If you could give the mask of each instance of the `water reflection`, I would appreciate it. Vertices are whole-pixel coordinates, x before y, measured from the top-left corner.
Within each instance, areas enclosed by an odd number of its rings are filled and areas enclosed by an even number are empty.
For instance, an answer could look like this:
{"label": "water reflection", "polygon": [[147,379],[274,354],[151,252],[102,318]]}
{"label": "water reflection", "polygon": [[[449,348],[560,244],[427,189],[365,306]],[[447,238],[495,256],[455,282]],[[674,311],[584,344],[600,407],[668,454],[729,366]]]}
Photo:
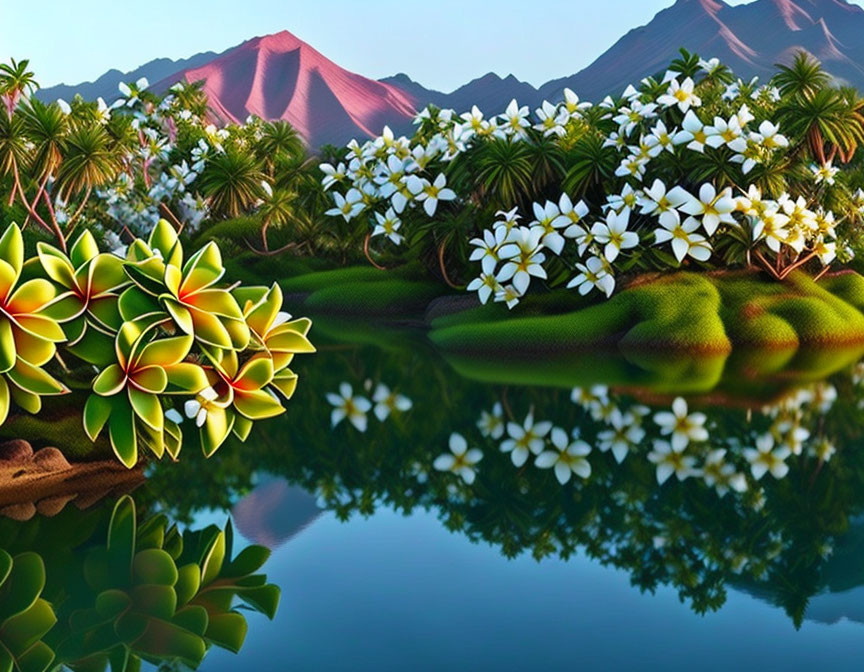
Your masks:
{"label": "water reflection", "polygon": [[[857,561],[864,546],[864,453],[856,449],[864,419],[860,352],[734,353],[721,359],[599,354],[537,360],[462,354],[440,358],[413,330],[332,324],[329,344],[297,371],[306,380],[287,415],[256,428],[246,444],[232,443],[206,462],[194,446],[186,446],[180,462],[147,468],[148,483],[134,492],[137,523],[125,527],[123,566],[132,569],[119,576],[105,570],[112,520],[122,520],[112,502],[81,511],[67,507],[52,518],[0,522],[0,546],[13,558],[35,552],[47,568],[43,596],[56,610],[57,623],[39,637],[62,661],[92,661],[181,659],[193,667],[211,645],[238,650],[246,627],[234,609],[238,601],[271,616],[277,589],[256,572],[265,552],[244,550],[231,562],[232,527],[178,532],[206,510],[229,511],[242,536],[269,549],[288,544],[327,509],[343,520],[387,507],[404,513],[432,511],[446,528],[470,540],[490,543],[506,557],[571,558],[578,553],[627,572],[634,586],[646,592],[670,585],[696,613],[721,609],[731,587],[781,607],[797,625],[806,615],[828,622],[857,615],[831,596],[864,584],[864,570]],[[170,650],[159,649],[145,636],[155,619],[179,638]],[[200,596],[214,551],[226,558],[210,596]],[[142,584],[168,586],[164,599],[142,604]],[[180,578],[198,573],[199,596],[190,598]],[[132,558],[145,551],[154,566],[140,569]]]}
{"label": "water reflection", "polygon": [[104,670],[120,671],[141,669],[142,662],[196,669],[213,645],[238,653],[246,636],[247,621],[236,605],[274,617],[281,592],[257,572],[270,555],[262,546],[249,546],[235,553],[232,526],[180,530],[164,515],[145,516],[130,495],[124,495],[112,506],[99,506],[84,510],[69,506],[52,517],[34,517],[27,521],[0,520],[0,669],[40,672],[49,669]]}
{"label": "water reflection", "polygon": [[[315,494],[319,505],[344,519],[388,506],[407,513],[418,508],[436,511],[444,526],[472,540],[492,543],[506,556],[569,557],[579,552],[630,574],[633,584],[646,592],[668,584],[698,613],[719,609],[730,587],[753,593],[783,608],[799,624],[810,598],[829,587],[854,519],[864,509],[864,456],[853,448],[860,435],[863,368],[850,365],[846,352],[830,357],[802,352],[761,363],[761,374],[751,370],[758,357],[738,355],[714,373],[714,386],[675,385],[644,373],[664,368],[642,357],[639,376],[602,385],[586,361],[575,372],[560,362],[556,385],[516,384],[533,376],[542,380],[552,365],[547,362],[533,373],[525,366],[506,384],[490,384],[444,362],[407,335],[400,339],[389,333],[379,347],[369,345],[370,333],[363,332],[362,344],[330,346],[305,372],[307,385],[292,413],[254,436],[252,442],[219,455],[216,473],[231,473],[234,498],[251,491],[263,472]],[[288,486],[270,483],[234,509],[261,511],[250,534],[266,543],[281,543],[313,517],[298,504],[295,522],[271,512],[292,510]],[[186,478],[181,469],[154,473],[155,489]],[[674,380],[699,367],[689,360],[678,364],[665,360]],[[474,373],[492,366],[475,355],[470,361]],[[569,389],[560,383],[577,378],[594,383]],[[184,516],[183,501],[162,501]],[[377,408],[386,397],[390,402],[386,410]]]}

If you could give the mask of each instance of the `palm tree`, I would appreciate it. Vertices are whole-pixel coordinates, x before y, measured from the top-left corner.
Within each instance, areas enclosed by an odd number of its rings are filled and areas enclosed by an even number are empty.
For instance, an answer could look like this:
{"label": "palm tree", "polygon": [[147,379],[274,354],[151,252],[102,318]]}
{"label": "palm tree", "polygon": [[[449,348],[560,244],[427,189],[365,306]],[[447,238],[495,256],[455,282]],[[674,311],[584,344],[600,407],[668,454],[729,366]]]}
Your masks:
{"label": "palm tree", "polygon": [[824,88],[805,95],[793,95],[780,105],[776,114],[782,126],[792,135],[800,137],[809,148],[815,160],[823,164],[840,151],[841,157],[852,156],[860,142],[864,141],[864,119],[857,99],[852,104],[838,89]]}
{"label": "palm tree", "polygon": [[227,218],[240,216],[250,210],[255,203],[265,195],[262,183],[265,177],[257,158],[248,152],[241,151],[230,146],[225,152],[215,154],[208,160],[200,179],[199,185],[204,196],[208,199],[211,210],[215,217]]}
{"label": "palm tree", "polygon": [[7,113],[11,117],[22,94],[28,91],[32,91],[38,88],[34,73],[28,70],[29,60],[23,60],[19,62],[12,58],[10,64],[0,64],[0,95],[6,107]]}
{"label": "palm tree", "polygon": [[778,72],[773,79],[774,84],[778,87],[782,96],[791,96],[809,98],[827,87],[831,80],[830,75],[823,70],[820,62],[805,51],[799,51],[790,66],[777,64]]}
{"label": "palm tree", "polygon": [[281,160],[303,155],[305,150],[303,142],[296,130],[288,122],[280,120],[263,123],[260,137],[256,143],[254,150],[258,158],[262,161],[268,174],[273,176],[275,165]]}
{"label": "palm tree", "polygon": [[32,145],[30,170],[33,177],[40,181],[54,174],[62,161],[69,124],[66,116],[56,103],[47,105],[35,98],[31,98],[20,110],[20,114],[23,120],[24,131]]}
{"label": "palm tree", "polygon": [[476,170],[472,179],[475,185],[475,201],[480,202],[486,201],[496,209],[510,209],[531,194],[534,175],[534,164],[531,150],[526,142],[513,142],[496,138],[480,149],[475,166]]}
{"label": "palm tree", "polygon": [[297,194],[287,189],[274,189],[264,201],[259,210],[262,220],[261,234],[263,247],[266,252],[270,252],[267,234],[269,228],[273,226],[278,229],[286,224],[293,218]]}
{"label": "palm tree", "polygon": [[190,111],[194,115],[201,119],[206,117],[208,109],[208,99],[206,94],[203,89],[204,84],[204,80],[200,80],[192,83],[182,83],[171,91],[182,108]]}
{"label": "palm tree", "polygon": [[[65,202],[83,192],[83,197],[76,210],[70,217],[67,224],[66,237],[73,231],[77,220],[87,203],[94,189],[104,186],[114,179],[122,167],[118,152],[112,151],[110,135],[99,125],[74,127],[66,139],[66,152],[57,174],[58,197]],[[47,194],[42,194],[50,210],[52,206]],[[60,241],[65,250],[65,239],[61,234]]]}

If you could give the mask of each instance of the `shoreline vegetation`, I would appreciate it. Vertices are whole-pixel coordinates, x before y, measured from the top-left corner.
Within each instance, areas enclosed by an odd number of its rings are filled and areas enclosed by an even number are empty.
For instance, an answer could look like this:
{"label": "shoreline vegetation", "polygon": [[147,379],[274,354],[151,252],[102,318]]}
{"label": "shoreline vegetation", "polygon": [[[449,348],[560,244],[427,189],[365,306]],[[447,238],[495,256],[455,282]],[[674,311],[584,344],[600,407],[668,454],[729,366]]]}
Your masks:
{"label": "shoreline vegetation", "polygon": [[[288,367],[295,354],[311,353],[310,320],[287,315],[300,307],[316,317],[318,333],[399,347],[402,330],[411,329],[472,377],[531,380],[530,357],[556,382],[581,374],[554,370],[563,358],[601,351],[652,371],[651,358],[705,359],[697,388],[739,349],[764,353],[757,371],[777,372],[806,350],[853,351],[864,342],[864,279],[858,259],[864,240],[864,100],[852,89],[839,87],[812,56],[800,53],[765,83],[739,80],[723,63],[683,51],[667,70],[594,104],[565,89],[562,100],[531,110],[514,100],[501,114],[426,108],[417,114],[413,135],[399,137],[386,127],[378,138],[310,151],[289,123],[253,118],[221,128],[211,125],[201,83],[179,83],[160,96],[143,80],[121,86],[118,100],[40,102],[31,95],[37,84],[25,60],[0,67],[0,223],[5,247],[14,251],[4,301],[16,310],[0,314],[0,394],[2,434],[20,428],[51,432],[35,415],[54,393],[84,404],[84,426],[68,433],[66,454],[84,459],[104,437],[128,468],[139,462],[138,445],[176,460],[186,426],[210,456],[230,434],[245,440],[253,421],[279,414],[294,391],[298,379]],[[147,348],[163,358],[146,394],[127,381],[147,377]],[[71,372],[82,363],[100,367],[100,375],[77,381]],[[28,302],[11,293],[18,282],[39,296]]]}

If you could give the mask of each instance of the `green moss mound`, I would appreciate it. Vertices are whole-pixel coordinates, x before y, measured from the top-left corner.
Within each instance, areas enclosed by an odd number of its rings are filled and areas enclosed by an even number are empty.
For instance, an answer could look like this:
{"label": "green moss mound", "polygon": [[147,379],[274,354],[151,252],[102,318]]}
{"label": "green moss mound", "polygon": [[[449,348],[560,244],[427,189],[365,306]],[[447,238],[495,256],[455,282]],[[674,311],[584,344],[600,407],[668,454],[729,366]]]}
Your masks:
{"label": "green moss mound", "polygon": [[430,339],[444,351],[468,353],[572,352],[600,347],[617,347],[624,351],[661,350],[707,353],[728,353],[734,345],[763,349],[795,349],[801,346],[843,346],[864,343],[864,278],[855,273],[842,273],[817,282],[802,273],[794,273],[780,283],[752,272],[705,274],[684,273],[645,276],[606,301],[561,314],[521,316],[490,320],[480,310],[459,316],[450,315],[433,323]]}

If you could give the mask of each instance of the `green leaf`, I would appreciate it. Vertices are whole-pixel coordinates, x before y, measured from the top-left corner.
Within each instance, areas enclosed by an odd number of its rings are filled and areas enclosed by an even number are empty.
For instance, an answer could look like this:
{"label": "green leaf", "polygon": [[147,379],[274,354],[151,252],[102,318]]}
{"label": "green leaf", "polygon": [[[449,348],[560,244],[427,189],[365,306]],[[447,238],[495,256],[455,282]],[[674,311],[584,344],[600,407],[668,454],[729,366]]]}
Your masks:
{"label": "green leaf", "polygon": [[0,623],[29,609],[35,604],[44,587],[46,578],[44,562],[38,554],[31,552],[25,552],[14,557],[12,569],[8,577],[0,590]]}
{"label": "green leaf", "polygon": [[135,414],[152,429],[158,432],[162,431],[164,424],[164,415],[161,403],[157,395],[130,386],[128,390],[128,397]]}
{"label": "green leaf", "polygon": [[10,381],[29,392],[41,395],[57,395],[70,392],[63,384],[56,380],[43,370],[28,363],[19,358],[14,368],[6,373]]}
{"label": "green leaf", "polygon": [[255,609],[267,616],[270,621],[274,619],[277,611],[281,596],[281,592],[278,586],[271,584],[255,588],[245,589],[238,593],[239,598]]}
{"label": "green leaf", "polygon": [[127,384],[127,377],[125,373],[119,365],[115,363],[110,365],[98,374],[92,385],[92,389],[98,395],[103,396],[111,396],[117,394],[125,388]]}
{"label": "green leaf", "polygon": [[0,315],[0,373],[4,373],[10,370],[14,366],[16,359],[16,350],[15,341],[12,328],[12,324],[10,320],[4,316]]}
{"label": "green leaf", "polygon": [[177,583],[179,575],[173,558],[163,550],[154,548],[138,552],[133,561],[133,575],[137,583],[173,586]]}
{"label": "green leaf", "polygon": [[201,584],[204,588],[217,578],[221,572],[225,556],[226,549],[224,532],[220,531],[213,540],[204,555],[201,565]]}
{"label": "green leaf", "polygon": [[109,419],[109,432],[111,444],[116,456],[128,468],[133,468],[138,462],[137,437],[134,425],[135,415],[130,405],[124,404],[115,406]]}
{"label": "green leaf", "polygon": [[144,584],[133,587],[131,594],[136,610],[154,618],[169,620],[173,617],[177,607],[177,596],[173,587],[166,585],[150,585]]}
{"label": "green leaf", "polygon": [[204,607],[196,605],[191,605],[179,610],[175,615],[173,619],[173,623],[199,636],[204,636],[209,625],[209,615],[207,611]]}
{"label": "green leaf", "polygon": [[211,616],[205,637],[215,644],[234,653],[239,653],[245,640],[248,626],[245,618],[240,614],[228,612]]}
{"label": "green leaf", "polygon": [[136,510],[134,501],[129,495],[124,495],[117,503],[113,511],[109,526],[107,548],[112,570],[116,570],[118,579],[121,583],[127,581],[132,569],[132,564],[136,546],[136,535],[137,531],[136,518]]}
{"label": "green leaf", "polygon": [[252,574],[258,570],[264,565],[271,555],[271,551],[265,547],[257,545],[251,545],[242,550],[232,562],[230,562],[223,574],[226,577],[240,577]]}
{"label": "green leaf", "polygon": [[20,273],[24,262],[24,244],[22,235],[20,230],[16,224],[12,223],[6,229],[0,239],[0,258],[9,264],[15,271],[16,275]]}
{"label": "green leaf", "polygon": [[88,398],[83,411],[83,423],[85,432],[91,441],[95,442],[108,420],[113,407],[112,403],[107,399],[96,394],[91,394]]}
{"label": "green leaf", "polygon": [[198,593],[201,583],[201,574],[199,566],[194,563],[190,563],[183,566],[178,569],[178,578],[175,587],[177,594],[179,605],[185,605]]}
{"label": "green leaf", "polygon": [[0,425],[4,424],[6,419],[7,419],[10,406],[10,393],[8,384],[4,378],[0,377]]}
{"label": "green leaf", "polygon": [[78,237],[71,247],[70,252],[70,258],[73,265],[77,268],[81,266],[95,257],[100,253],[95,239],[89,230],[84,230]]}

